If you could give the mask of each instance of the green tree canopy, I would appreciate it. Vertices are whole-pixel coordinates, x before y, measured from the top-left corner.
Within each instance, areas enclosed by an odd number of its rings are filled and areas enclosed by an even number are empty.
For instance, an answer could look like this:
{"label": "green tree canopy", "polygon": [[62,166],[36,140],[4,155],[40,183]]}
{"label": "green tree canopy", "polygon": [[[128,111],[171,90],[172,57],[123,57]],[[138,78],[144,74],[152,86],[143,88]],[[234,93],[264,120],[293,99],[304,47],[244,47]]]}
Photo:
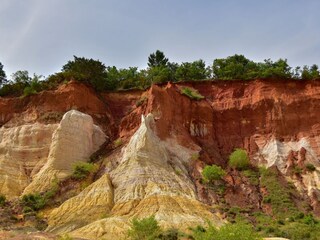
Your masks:
{"label": "green tree canopy", "polygon": [[133,218],[131,225],[132,225],[128,232],[129,238],[133,240],[150,240],[157,239],[158,235],[161,233],[161,229],[157,221],[153,215],[149,217],[142,219]]}
{"label": "green tree canopy", "polygon": [[185,62],[180,65],[176,70],[176,74],[175,75],[177,80],[179,81],[198,80],[206,79],[210,77],[211,73],[210,69],[206,67],[205,63],[202,59],[192,62]]}
{"label": "green tree canopy", "polygon": [[30,82],[31,81],[31,77],[29,75],[28,71],[24,70],[20,70],[16,71],[16,72],[12,74],[11,78],[12,82],[20,84],[26,84]]}
{"label": "green tree canopy", "polygon": [[0,86],[1,86],[7,82],[5,71],[3,69],[3,65],[0,61]]}
{"label": "green tree canopy", "polygon": [[106,89],[108,85],[107,82],[107,74],[106,67],[103,63],[98,60],[90,59],[87,58],[74,56],[74,60],[68,61],[62,68],[62,72],[68,73],[72,75],[75,80],[82,81],[92,84],[93,87],[97,90],[102,90]]}
{"label": "green tree canopy", "polygon": [[317,65],[315,64],[314,63],[311,67],[305,66],[303,68],[301,74],[301,78],[304,79],[308,79],[308,80],[312,79],[316,79],[320,77],[319,69]]}
{"label": "green tree canopy", "polygon": [[294,73],[291,71],[291,67],[288,64],[286,59],[279,59],[278,61],[274,62],[270,59],[266,59],[268,60],[264,60],[264,63],[258,63],[259,71],[258,77],[263,78],[289,78],[293,77]]}
{"label": "green tree canopy", "polygon": [[158,50],[154,53],[150,54],[150,56],[148,58],[148,65],[150,68],[155,67],[162,66],[166,66],[168,62],[168,58],[166,58],[163,52],[159,50]]}
{"label": "green tree canopy", "polygon": [[240,170],[242,170],[246,169],[249,165],[249,158],[246,151],[243,149],[238,148],[234,151],[233,151],[229,157],[229,161],[228,163],[230,167]]}
{"label": "green tree canopy", "polygon": [[208,183],[215,181],[215,180],[219,180],[226,175],[226,173],[220,166],[214,165],[210,166],[208,165],[206,166],[205,166],[202,172],[202,175],[205,182],[210,182]]}
{"label": "green tree canopy", "polygon": [[232,79],[245,79],[256,78],[258,75],[259,70],[257,64],[256,64],[242,55],[236,55],[230,56],[226,58],[216,59],[214,60],[212,68],[213,74],[215,78],[219,79],[223,79],[227,80]]}

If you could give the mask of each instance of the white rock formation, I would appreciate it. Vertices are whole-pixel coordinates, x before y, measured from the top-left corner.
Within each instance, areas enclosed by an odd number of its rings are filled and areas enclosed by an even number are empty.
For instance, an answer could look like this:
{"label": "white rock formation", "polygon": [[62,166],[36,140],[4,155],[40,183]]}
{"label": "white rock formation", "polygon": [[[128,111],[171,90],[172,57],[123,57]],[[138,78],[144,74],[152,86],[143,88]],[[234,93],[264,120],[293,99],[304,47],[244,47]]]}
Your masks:
{"label": "white rock formation", "polygon": [[31,179],[44,165],[47,159],[51,143],[53,133],[59,124],[49,124],[47,125],[36,123],[35,124],[31,124],[8,128],[0,127],[0,194],[4,194],[9,199],[19,196],[23,190],[29,183]]}
{"label": "white rock formation", "polygon": [[91,154],[98,150],[105,140],[106,136],[101,129],[93,124],[92,117],[88,115],[75,110],[71,110],[64,115],[58,127],[54,133],[52,138],[52,142],[50,147],[50,151],[47,162],[39,172],[34,177],[30,185],[24,190],[24,194],[28,193],[41,192],[47,190],[51,187],[52,181],[56,179],[61,180],[72,174],[72,168],[76,162],[84,161],[88,161]]}
{"label": "white rock formation", "polygon": [[[267,142],[262,142],[256,143],[260,149],[255,157],[262,165],[266,165],[268,167],[276,166],[283,174],[287,174],[287,167],[289,154],[291,151],[296,152],[300,151],[303,147],[305,150],[305,157],[304,164],[309,163],[315,166],[318,171],[302,173],[302,183],[296,179],[292,179],[299,190],[307,190],[309,197],[315,191],[320,191],[320,165],[319,158],[307,138],[303,138],[298,141],[282,142],[275,139],[271,140]],[[314,142],[319,142],[318,140]]]}
{"label": "white rock formation", "polygon": [[281,142],[275,139],[272,140],[266,143],[262,146],[259,146],[260,150],[258,154],[263,159],[267,161],[266,166],[269,167],[273,166],[277,166],[280,171],[284,174],[286,173],[286,162],[290,151],[298,151],[302,148],[306,149],[306,162],[314,164],[315,166],[319,166],[319,162],[316,154],[313,150],[306,138],[303,138],[296,142],[293,141],[289,142]]}
{"label": "white rock formation", "polygon": [[[167,228],[174,227],[183,229],[200,224],[205,224],[208,219],[218,226],[223,222],[218,216],[212,213],[212,209],[197,200],[195,190],[193,183],[189,177],[186,168],[186,163],[190,159],[190,155],[186,156],[187,159],[179,159],[186,154],[179,153],[173,154],[175,150],[179,151],[181,148],[171,148],[169,151],[164,143],[155,134],[153,130],[153,117],[150,113],[146,118],[142,117],[141,126],[132,137],[130,141],[124,150],[118,166],[110,172],[110,176],[113,187],[114,205],[108,217],[91,223],[70,233],[71,236],[80,237],[84,237],[90,239],[122,239],[129,227],[130,221],[133,217],[142,218],[154,215],[162,227]],[[54,212],[62,215],[62,208],[59,208]],[[72,214],[72,208],[64,210],[69,214]],[[87,217],[86,210],[81,213]],[[53,217],[49,215],[49,224]]]}

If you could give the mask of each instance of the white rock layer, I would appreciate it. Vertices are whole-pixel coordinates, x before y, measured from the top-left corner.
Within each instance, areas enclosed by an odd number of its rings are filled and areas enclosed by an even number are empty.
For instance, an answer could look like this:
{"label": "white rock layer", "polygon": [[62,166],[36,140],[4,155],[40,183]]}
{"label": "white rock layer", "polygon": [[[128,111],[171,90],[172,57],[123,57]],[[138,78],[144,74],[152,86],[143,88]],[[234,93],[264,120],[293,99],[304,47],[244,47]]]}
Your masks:
{"label": "white rock layer", "polygon": [[[306,151],[305,156],[305,164],[310,163],[316,167],[317,171],[311,172],[301,173],[303,184],[295,179],[292,179],[298,189],[307,191],[309,196],[315,191],[320,191],[320,166],[319,157],[307,138],[301,138],[299,141],[281,142],[275,139],[271,140],[267,142],[262,142],[256,143],[260,149],[255,157],[257,161],[269,168],[270,167],[275,166],[285,175],[287,172],[287,161],[290,151],[296,152],[300,151],[303,147]],[[319,142],[317,136],[315,140],[314,138],[314,142]]]}
{"label": "white rock layer", "polygon": [[76,162],[84,161],[88,161],[91,154],[98,150],[105,140],[106,136],[101,129],[93,124],[93,120],[91,116],[72,109],[64,115],[58,127],[53,135],[47,162],[39,172],[34,177],[30,185],[24,190],[24,194],[29,193],[40,192],[48,190],[51,187],[52,181],[56,179],[61,180],[70,175],[73,167]]}
{"label": "white rock layer", "polygon": [[19,196],[23,190],[29,183],[31,179],[44,165],[47,159],[51,143],[53,133],[59,124],[49,124],[47,125],[36,123],[35,124],[31,124],[8,128],[0,127],[0,194],[4,195],[9,199]]}

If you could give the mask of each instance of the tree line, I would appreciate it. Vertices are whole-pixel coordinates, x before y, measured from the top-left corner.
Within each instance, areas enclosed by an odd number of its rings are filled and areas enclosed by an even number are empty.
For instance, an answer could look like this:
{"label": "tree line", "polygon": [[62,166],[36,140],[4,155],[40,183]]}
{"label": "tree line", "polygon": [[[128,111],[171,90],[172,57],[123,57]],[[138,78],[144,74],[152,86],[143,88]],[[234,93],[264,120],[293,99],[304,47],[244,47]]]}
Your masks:
{"label": "tree line", "polygon": [[42,90],[52,89],[64,82],[74,80],[86,83],[92,86],[98,91],[112,91],[124,89],[144,89],[155,83],[190,81],[196,81],[209,79],[228,80],[247,80],[260,78],[261,79],[288,79],[307,80],[318,79],[320,76],[319,69],[317,65],[299,67],[293,68],[289,66],[286,59],[281,59],[274,61],[267,59],[262,62],[255,62],[247,58],[243,55],[235,55],[225,58],[215,59],[211,66],[207,66],[204,61],[200,59],[192,62],[186,62],[180,63],[170,62],[162,51],[157,50],[156,52],[150,54],[148,58],[147,68],[139,70],[137,67],[121,68],[114,66],[106,66],[101,61],[87,58],[74,56],[74,59],[67,62],[62,68],[60,72],[51,75],[46,78],[40,75],[29,76],[28,71],[18,71],[12,75],[10,79],[7,78],[2,64],[0,62],[0,96],[13,95],[27,95],[34,94]]}

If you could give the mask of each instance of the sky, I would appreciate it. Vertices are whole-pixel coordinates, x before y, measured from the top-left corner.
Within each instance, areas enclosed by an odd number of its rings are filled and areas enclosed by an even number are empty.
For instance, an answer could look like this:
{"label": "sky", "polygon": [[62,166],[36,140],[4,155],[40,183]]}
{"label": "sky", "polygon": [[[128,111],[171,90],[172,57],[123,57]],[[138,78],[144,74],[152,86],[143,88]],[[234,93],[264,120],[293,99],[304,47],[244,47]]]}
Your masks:
{"label": "sky", "polygon": [[164,52],[170,61],[179,63],[202,59],[210,66],[215,58],[223,58],[236,54],[242,54],[253,61],[262,61],[269,58],[276,60],[284,57],[292,67],[316,64],[320,65],[320,0],[155,0],[0,0],[0,61],[4,66],[7,76],[18,70],[28,70],[30,74],[35,73],[47,76],[59,71],[66,62],[73,59],[73,55],[101,60],[107,66],[115,66],[122,68],[132,66],[147,68],[147,57],[158,49]]}

